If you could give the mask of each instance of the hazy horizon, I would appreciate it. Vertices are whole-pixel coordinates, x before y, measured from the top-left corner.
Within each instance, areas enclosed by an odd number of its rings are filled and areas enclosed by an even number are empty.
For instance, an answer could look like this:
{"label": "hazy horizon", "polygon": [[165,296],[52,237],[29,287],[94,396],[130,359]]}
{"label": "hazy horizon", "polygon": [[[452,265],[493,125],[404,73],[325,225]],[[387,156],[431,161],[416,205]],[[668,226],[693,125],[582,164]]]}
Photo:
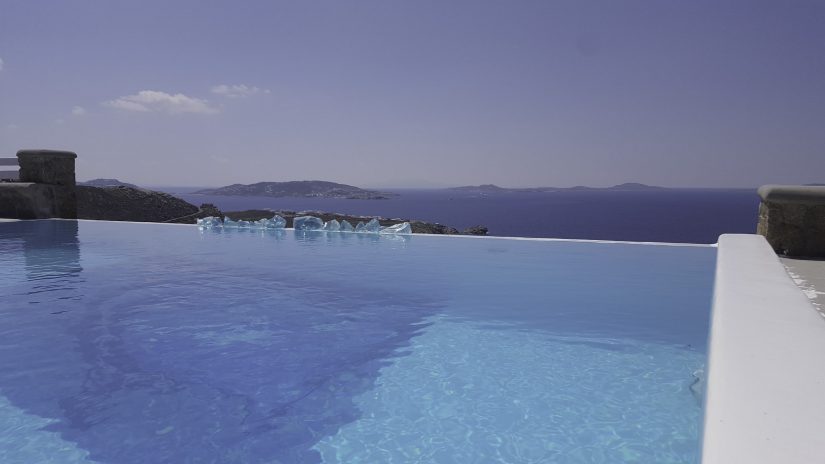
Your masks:
{"label": "hazy horizon", "polygon": [[[171,184],[143,184],[132,182],[127,179],[115,178],[78,178],[78,182],[85,182],[102,179],[113,179],[127,183],[135,184],[143,188],[172,189],[184,189],[188,190],[201,189],[209,189],[227,186],[233,184],[199,185]],[[480,184],[469,184],[455,185],[451,184],[422,186],[369,185],[369,184],[360,185],[346,184],[369,190],[433,190],[448,189],[460,187],[488,185],[491,183],[484,183]],[[569,189],[575,187],[598,188],[608,188],[618,186],[626,182],[620,184],[600,185],[578,185],[566,187],[547,185],[517,186],[519,187],[494,184],[497,187],[508,189],[549,188]],[[660,187],[677,190],[680,189],[703,189],[712,190],[717,189],[724,190],[728,189],[733,190],[740,190],[753,189],[754,191],[760,186],[730,187],[721,187],[661,186],[649,184],[643,185],[654,187]],[[292,181],[321,181],[343,183],[328,179],[292,179]],[[259,181],[244,183],[247,185],[262,182],[287,182],[289,181]]]}
{"label": "hazy horizon", "polygon": [[493,183],[504,187],[608,186],[629,182],[684,188],[749,188],[768,183],[822,183],[825,174],[825,2],[779,2],[521,1],[515,2],[469,1],[248,2],[232,3],[195,1],[115,3],[87,1],[74,2],[12,1],[4,3],[0,24],[0,157],[24,148],[68,149],[78,153],[77,179],[114,178],[144,186],[220,186],[236,183],[320,179],[370,188],[436,188]]}

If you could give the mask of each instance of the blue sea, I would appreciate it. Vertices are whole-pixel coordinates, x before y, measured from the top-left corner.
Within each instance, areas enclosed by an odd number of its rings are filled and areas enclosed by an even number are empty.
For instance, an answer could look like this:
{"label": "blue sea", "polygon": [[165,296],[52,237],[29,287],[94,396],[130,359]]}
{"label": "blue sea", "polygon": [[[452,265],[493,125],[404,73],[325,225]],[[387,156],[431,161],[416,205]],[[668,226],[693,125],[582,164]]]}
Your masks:
{"label": "blue sea", "polygon": [[268,208],[278,210],[315,210],[360,215],[370,215],[438,222],[461,230],[474,225],[483,225],[489,227],[489,235],[689,243],[715,243],[722,233],[755,233],[759,198],[753,189],[677,189],[638,191],[566,191],[547,193],[500,193],[484,195],[437,189],[423,190],[393,190],[398,196],[385,200],[360,200],[309,198],[287,198],[220,196],[191,194],[192,189],[173,187],[162,189],[194,204],[213,203],[225,211]]}

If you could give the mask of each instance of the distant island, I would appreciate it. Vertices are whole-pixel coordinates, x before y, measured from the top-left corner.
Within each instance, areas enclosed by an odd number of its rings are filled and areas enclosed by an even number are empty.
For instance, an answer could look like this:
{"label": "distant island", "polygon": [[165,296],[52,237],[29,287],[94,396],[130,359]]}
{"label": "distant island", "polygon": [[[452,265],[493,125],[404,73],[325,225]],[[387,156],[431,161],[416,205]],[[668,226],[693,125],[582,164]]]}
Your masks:
{"label": "distant island", "polygon": [[624,183],[610,187],[596,187],[578,186],[565,188],[555,187],[538,187],[516,188],[506,188],[491,184],[485,184],[474,186],[464,186],[448,188],[448,190],[472,193],[488,194],[493,193],[506,193],[517,192],[542,193],[564,191],[638,191],[661,190],[667,189],[664,187],[654,186],[638,183]]}
{"label": "distant island", "polygon": [[387,199],[397,194],[362,189],[354,186],[332,182],[311,180],[313,181],[263,182],[251,184],[234,184],[218,188],[201,190],[194,192],[195,194],[212,195],[243,196],[290,197],[309,197],[355,199]]}
{"label": "distant island", "polygon": [[117,187],[117,186],[134,188],[137,189],[141,189],[137,185],[129,183],[123,182],[117,179],[98,178],[87,181],[82,182],[78,182],[77,185],[95,187]]}

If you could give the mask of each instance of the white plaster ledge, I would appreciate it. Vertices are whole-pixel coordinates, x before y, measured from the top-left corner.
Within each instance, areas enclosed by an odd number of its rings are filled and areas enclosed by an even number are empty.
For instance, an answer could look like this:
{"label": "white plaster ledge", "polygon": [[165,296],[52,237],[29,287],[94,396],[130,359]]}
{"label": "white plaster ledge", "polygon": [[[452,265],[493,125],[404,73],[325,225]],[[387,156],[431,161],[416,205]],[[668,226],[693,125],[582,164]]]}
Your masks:
{"label": "white plaster ledge", "polygon": [[825,321],[788,275],[777,257],[763,237],[755,235],[731,235],[722,235],[719,241],[712,315],[702,452],[702,464],[761,463],[780,463],[784,464],[825,462],[825,441],[822,430],[825,425]]}

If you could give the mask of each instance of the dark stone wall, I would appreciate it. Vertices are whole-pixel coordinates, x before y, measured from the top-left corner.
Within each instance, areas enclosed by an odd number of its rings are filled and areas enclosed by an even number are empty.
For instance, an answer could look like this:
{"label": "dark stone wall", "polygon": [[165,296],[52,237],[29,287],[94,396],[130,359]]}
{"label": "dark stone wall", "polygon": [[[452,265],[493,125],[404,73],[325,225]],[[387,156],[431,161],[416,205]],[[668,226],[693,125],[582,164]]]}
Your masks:
{"label": "dark stone wall", "polygon": [[75,160],[77,155],[71,152],[48,150],[20,150],[17,154],[19,169],[19,182],[0,183],[0,217],[23,219],[59,218],[73,219],[77,218],[77,208],[75,172]]}
{"label": "dark stone wall", "polygon": [[825,257],[825,187],[791,186],[764,186],[759,191],[762,201],[759,208],[759,220],[756,233],[764,236],[776,252],[783,255],[802,257]]}
{"label": "dark stone wall", "polygon": [[0,217],[20,219],[38,219],[56,217],[63,217],[57,215],[55,205],[60,202],[65,201],[64,193],[64,187],[41,184],[25,183],[2,183],[0,187]]}
{"label": "dark stone wall", "polygon": [[31,182],[70,187],[74,187],[76,183],[75,176],[75,160],[77,156],[74,152],[49,150],[21,150],[16,153],[20,169],[19,176],[21,182]]}

